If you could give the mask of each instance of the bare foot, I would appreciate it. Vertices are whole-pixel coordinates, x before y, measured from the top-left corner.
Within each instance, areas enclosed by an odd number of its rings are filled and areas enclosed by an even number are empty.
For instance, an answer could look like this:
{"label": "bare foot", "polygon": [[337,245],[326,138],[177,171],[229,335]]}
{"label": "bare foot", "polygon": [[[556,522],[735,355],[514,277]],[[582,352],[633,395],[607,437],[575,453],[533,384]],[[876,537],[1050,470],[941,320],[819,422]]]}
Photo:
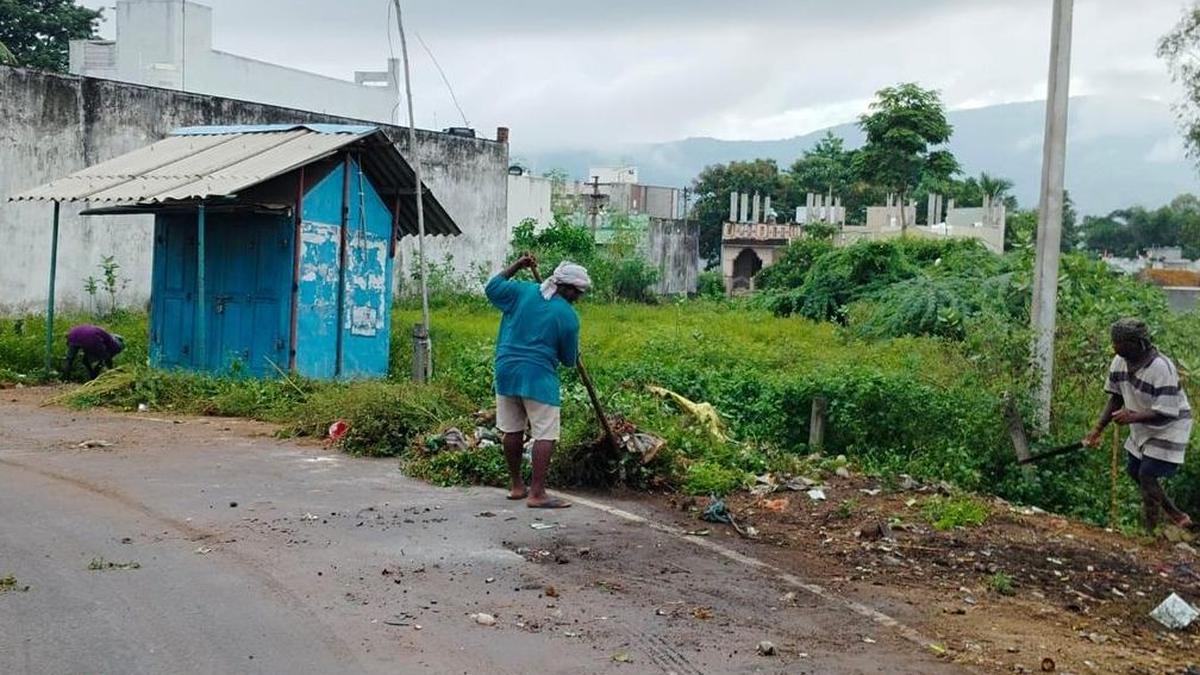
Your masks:
{"label": "bare foot", "polygon": [[515,501],[525,499],[528,495],[528,489],[522,484],[520,485],[515,485],[510,488],[510,492],[506,499]]}
{"label": "bare foot", "polygon": [[531,508],[552,509],[559,509],[571,507],[571,503],[559,498],[547,496],[539,498],[530,497],[527,501],[527,507]]}

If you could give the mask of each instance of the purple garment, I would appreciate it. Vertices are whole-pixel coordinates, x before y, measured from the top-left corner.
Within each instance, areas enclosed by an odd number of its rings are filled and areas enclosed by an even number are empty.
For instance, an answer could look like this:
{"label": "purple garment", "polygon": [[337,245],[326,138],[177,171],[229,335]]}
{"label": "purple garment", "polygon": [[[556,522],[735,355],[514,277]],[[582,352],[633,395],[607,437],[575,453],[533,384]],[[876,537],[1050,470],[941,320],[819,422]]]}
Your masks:
{"label": "purple garment", "polygon": [[92,358],[105,359],[113,357],[121,351],[121,347],[108,332],[101,328],[93,325],[79,325],[71,329],[67,336],[67,343],[69,347],[76,347]]}

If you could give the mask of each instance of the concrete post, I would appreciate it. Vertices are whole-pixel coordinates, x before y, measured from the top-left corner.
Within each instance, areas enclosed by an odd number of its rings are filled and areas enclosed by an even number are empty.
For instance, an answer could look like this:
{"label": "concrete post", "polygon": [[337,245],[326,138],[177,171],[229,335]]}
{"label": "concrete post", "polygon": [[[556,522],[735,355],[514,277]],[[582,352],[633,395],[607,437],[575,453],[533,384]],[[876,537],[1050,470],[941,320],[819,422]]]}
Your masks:
{"label": "concrete post", "polygon": [[818,396],[813,398],[811,408],[809,436],[808,448],[809,452],[820,452],[823,448],[825,433],[827,406],[827,401],[824,397]]}
{"label": "concrete post", "polygon": [[764,218],[769,218],[769,214],[771,213],[771,198],[769,195],[764,198],[764,202],[763,207]]}
{"label": "concrete post", "polygon": [[754,193],[752,200],[752,222],[757,223],[761,222],[761,198],[758,193]]}
{"label": "concrete post", "polygon": [[426,329],[423,324],[415,324],[412,329],[413,350],[412,379],[417,382],[427,382],[431,375],[430,343]]}
{"label": "concrete post", "polygon": [[1073,0],[1054,0],[1042,173],[1031,317],[1034,338],[1033,361],[1041,376],[1036,397],[1035,427],[1044,433],[1049,428],[1053,378],[1054,339],[1056,320],[1057,294],[1063,203],[1063,191],[1069,93],[1070,59],[1072,34]]}
{"label": "concrete post", "polygon": [[931,192],[927,198],[927,224],[931,226],[934,224],[935,202],[935,194]]}
{"label": "concrete post", "polygon": [[729,215],[728,222],[737,222],[737,217],[738,199],[737,192],[730,192]]}
{"label": "concrete post", "polygon": [[749,212],[749,193],[740,193],[740,199],[739,222],[743,223],[748,222]]}

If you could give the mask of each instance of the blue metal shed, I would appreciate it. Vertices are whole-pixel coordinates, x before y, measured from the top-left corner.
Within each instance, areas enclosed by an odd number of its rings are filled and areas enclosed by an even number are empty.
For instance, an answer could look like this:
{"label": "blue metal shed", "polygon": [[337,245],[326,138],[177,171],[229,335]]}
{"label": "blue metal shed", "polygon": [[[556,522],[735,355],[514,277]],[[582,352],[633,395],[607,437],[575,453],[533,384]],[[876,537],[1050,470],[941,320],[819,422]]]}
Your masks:
{"label": "blue metal shed", "polygon": [[[414,172],[380,128],[332,125],[197,127],[176,130],[169,138],[20,195],[13,199],[48,199],[58,201],[86,200],[95,206],[84,214],[147,213],[155,214],[153,271],[149,330],[151,363],[159,367],[261,376],[289,370],[311,378],[352,378],[384,376],[388,369],[393,267],[398,236],[416,233]],[[428,234],[458,235],[460,230],[430,192],[423,188],[422,202]]]}

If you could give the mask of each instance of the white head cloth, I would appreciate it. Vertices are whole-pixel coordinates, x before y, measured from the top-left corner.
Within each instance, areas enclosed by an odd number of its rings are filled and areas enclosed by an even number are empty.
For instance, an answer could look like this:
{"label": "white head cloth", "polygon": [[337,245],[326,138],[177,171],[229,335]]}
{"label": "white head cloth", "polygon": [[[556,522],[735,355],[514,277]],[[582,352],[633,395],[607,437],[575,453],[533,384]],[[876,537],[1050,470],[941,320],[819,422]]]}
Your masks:
{"label": "white head cloth", "polygon": [[553,274],[542,282],[540,289],[543,297],[547,300],[551,299],[557,292],[558,284],[565,284],[573,286],[584,292],[589,290],[592,282],[586,269],[582,266],[571,262],[563,261],[556,268]]}

